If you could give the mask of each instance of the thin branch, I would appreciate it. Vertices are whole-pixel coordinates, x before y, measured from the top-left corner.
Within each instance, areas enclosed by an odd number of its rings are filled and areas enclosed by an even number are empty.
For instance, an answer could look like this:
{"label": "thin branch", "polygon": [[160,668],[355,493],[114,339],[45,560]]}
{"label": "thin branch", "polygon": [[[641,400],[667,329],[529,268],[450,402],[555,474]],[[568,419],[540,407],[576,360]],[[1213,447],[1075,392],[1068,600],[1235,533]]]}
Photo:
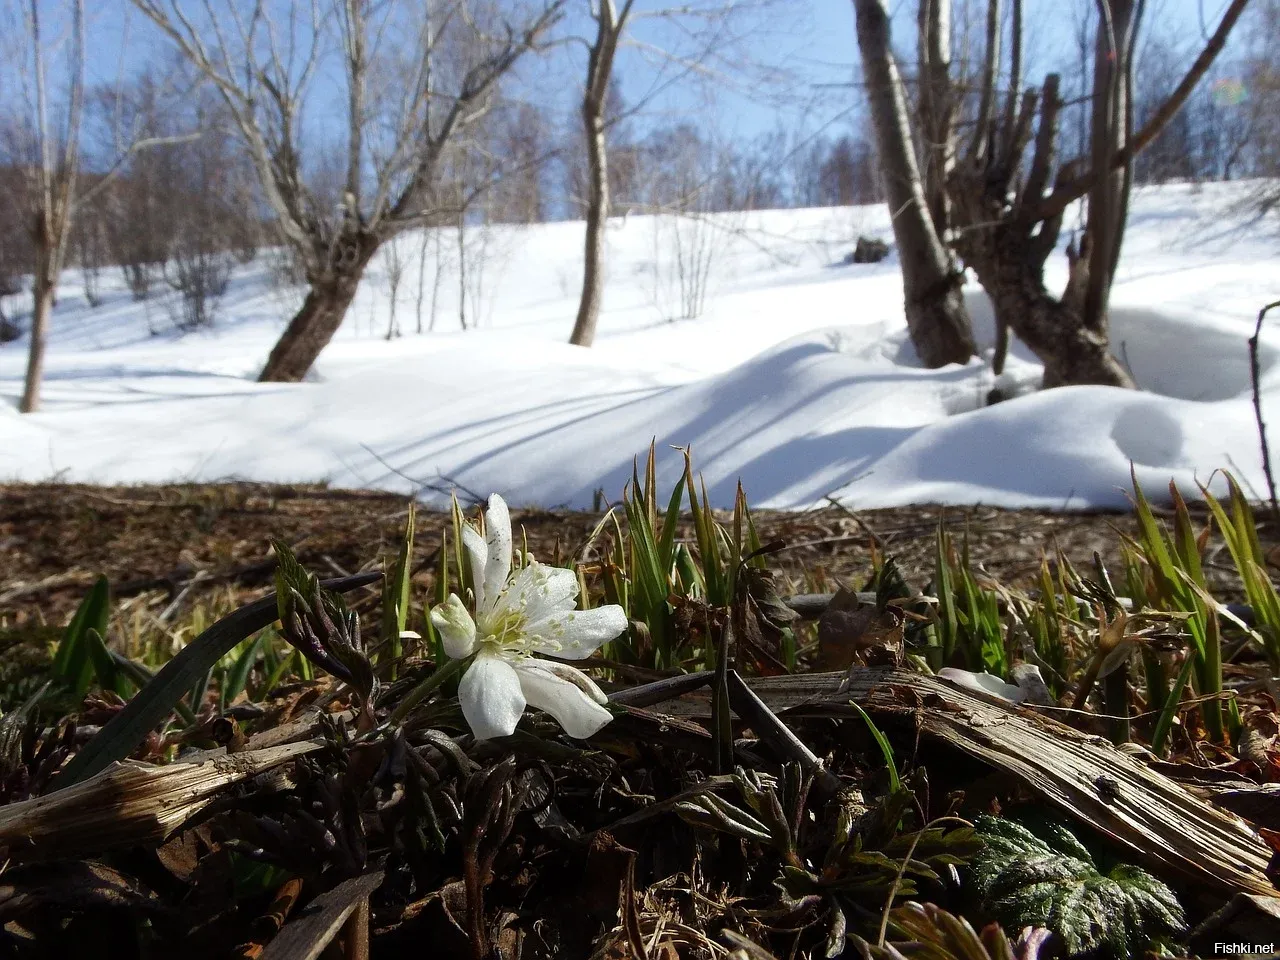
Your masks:
{"label": "thin branch", "polygon": [[1103,177],[1126,166],[1159,135],[1170,120],[1178,113],[1225,45],[1231,31],[1247,6],[1249,0],[1233,0],[1213,36],[1187,71],[1181,82],[1137,134],[1116,153],[1103,171],[1095,170],[1057,188],[1035,207],[1035,216],[1044,219],[1061,214],[1068,205],[1092,190]]}

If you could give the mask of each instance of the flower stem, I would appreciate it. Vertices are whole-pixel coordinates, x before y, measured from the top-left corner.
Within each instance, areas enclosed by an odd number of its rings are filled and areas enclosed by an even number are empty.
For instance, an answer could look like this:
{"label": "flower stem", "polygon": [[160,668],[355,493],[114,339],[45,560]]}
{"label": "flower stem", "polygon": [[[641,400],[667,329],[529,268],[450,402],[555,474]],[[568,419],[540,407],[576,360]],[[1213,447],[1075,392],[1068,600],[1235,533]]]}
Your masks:
{"label": "flower stem", "polygon": [[383,727],[395,726],[403,722],[409,713],[424,699],[448,681],[461,674],[465,666],[469,665],[472,657],[451,660],[439,667],[406,695],[391,713]]}

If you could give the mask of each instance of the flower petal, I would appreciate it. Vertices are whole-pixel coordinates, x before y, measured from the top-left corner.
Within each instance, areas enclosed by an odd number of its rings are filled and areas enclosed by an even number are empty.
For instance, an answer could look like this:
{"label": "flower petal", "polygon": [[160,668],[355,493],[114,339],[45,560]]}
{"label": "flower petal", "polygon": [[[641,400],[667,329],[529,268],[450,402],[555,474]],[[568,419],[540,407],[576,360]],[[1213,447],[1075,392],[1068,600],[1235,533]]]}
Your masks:
{"label": "flower petal", "polygon": [[[462,539],[468,560],[477,614],[485,609],[485,599],[490,596],[485,589],[485,572],[487,552],[487,546],[483,537],[469,524],[464,524],[462,528]],[[497,597],[496,593],[491,597]]]}
{"label": "flower petal", "polygon": [[496,605],[504,610],[518,613],[528,622],[537,622],[558,614],[562,616],[575,610],[578,590],[577,576],[571,570],[547,566],[534,562],[519,570],[513,577],[501,600]]}
{"label": "flower petal", "polygon": [[526,668],[547,672],[558,678],[572,683],[597,703],[603,705],[608,703],[608,697],[588,674],[570,664],[530,657],[520,660],[517,670]]}
{"label": "flower petal", "polygon": [[596,651],[602,644],[619,636],[627,629],[627,619],[623,607],[616,605],[606,605],[594,609],[555,615],[526,625],[530,640],[530,648],[536,652],[554,654],[566,659],[584,659]]}
{"label": "flower petal", "polygon": [[573,570],[534,563],[529,566],[535,570],[537,578],[537,590],[530,598],[525,612],[529,622],[536,622],[554,614],[571,612],[575,609],[579,588],[578,578]]}
{"label": "flower petal", "polygon": [[598,689],[592,681],[571,667],[556,666],[579,673],[580,679],[569,680],[557,675],[560,671],[547,670],[547,662],[535,659],[527,659],[515,662],[514,667],[528,704],[544,711],[552,716],[569,736],[584,740],[594,734],[612,719],[612,714],[595,700],[595,696],[582,686],[599,693]]}
{"label": "flower petal", "polygon": [[527,704],[521,682],[511,663],[495,655],[482,652],[474,660],[459,684],[459,701],[464,717],[477,740],[512,735]]}
{"label": "flower petal", "polygon": [[937,676],[969,690],[988,694],[1015,704],[1022,702],[1027,696],[1027,692],[1014,685],[1009,684],[990,674],[969,671],[958,668],[947,667],[939,670]]}
{"label": "flower petal", "polygon": [[440,634],[445,654],[454,659],[460,659],[474,653],[476,641],[476,625],[461,599],[455,594],[451,593],[445,602],[433,608],[430,613],[432,624]]}
{"label": "flower petal", "polygon": [[500,495],[491,494],[485,516],[487,555],[484,574],[484,594],[492,602],[501,594],[511,573],[512,563],[512,534],[508,506]]}

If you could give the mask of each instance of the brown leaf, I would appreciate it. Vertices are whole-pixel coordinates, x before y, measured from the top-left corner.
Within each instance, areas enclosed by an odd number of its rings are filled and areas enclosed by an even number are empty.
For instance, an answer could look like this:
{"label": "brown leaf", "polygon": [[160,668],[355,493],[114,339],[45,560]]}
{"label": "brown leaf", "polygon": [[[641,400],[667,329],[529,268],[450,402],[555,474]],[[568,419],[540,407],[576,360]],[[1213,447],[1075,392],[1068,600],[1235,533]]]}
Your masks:
{"label": "brown leaf", "polygon": [[156,856],[164,867],[177,879],[187,881],[195,871],[200,859],[202,848],[207,849],[209,844],[202,844],[200,830],[194,829],[181,832],[159,847],[156,851]]}
{"label": "brown leaf", "polygon": [[607,831],[600,831],[594,835],[588,848],[582,888],[584,908],[593,917],[599,920],[611,920],[618,912],[622,893],[636,856],[636,851],[619,844]]}
{"label": "brown leaf", "polygon": [[818,637],[819,653],[825,668],[831,670],[846,669],[856,661],[878,665],[891,665],[895,663],[902,643],[903,623],[901,612],[895,607],[886,607],[879,611],[874,604],[860,605],[856,593],[842,586],[834,596],[818,622]]}

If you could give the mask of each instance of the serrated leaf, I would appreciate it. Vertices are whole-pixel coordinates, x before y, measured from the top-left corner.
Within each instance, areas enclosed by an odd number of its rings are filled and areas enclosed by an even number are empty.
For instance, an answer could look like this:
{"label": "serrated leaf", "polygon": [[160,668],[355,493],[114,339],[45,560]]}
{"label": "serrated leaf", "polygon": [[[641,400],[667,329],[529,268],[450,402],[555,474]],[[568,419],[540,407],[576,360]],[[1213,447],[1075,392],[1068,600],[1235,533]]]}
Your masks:
{"label": "serrated leaf", "polygon": [[984,906],[1008,930],[1017,931],[1027,926],[1047,928],[1059,937],[1068,956],[1097,952],[1118,958],[1134,955],[1156,939],[1186,930],[1181,907],[1168,887],[1136,866],[1120,865],[1104,876],[1098,870],[1089,851],[1062,824],[1046,823],[1036,832],[1011,820],[983,815],[974,824],[985,845],[971,862],[974,887]]}

